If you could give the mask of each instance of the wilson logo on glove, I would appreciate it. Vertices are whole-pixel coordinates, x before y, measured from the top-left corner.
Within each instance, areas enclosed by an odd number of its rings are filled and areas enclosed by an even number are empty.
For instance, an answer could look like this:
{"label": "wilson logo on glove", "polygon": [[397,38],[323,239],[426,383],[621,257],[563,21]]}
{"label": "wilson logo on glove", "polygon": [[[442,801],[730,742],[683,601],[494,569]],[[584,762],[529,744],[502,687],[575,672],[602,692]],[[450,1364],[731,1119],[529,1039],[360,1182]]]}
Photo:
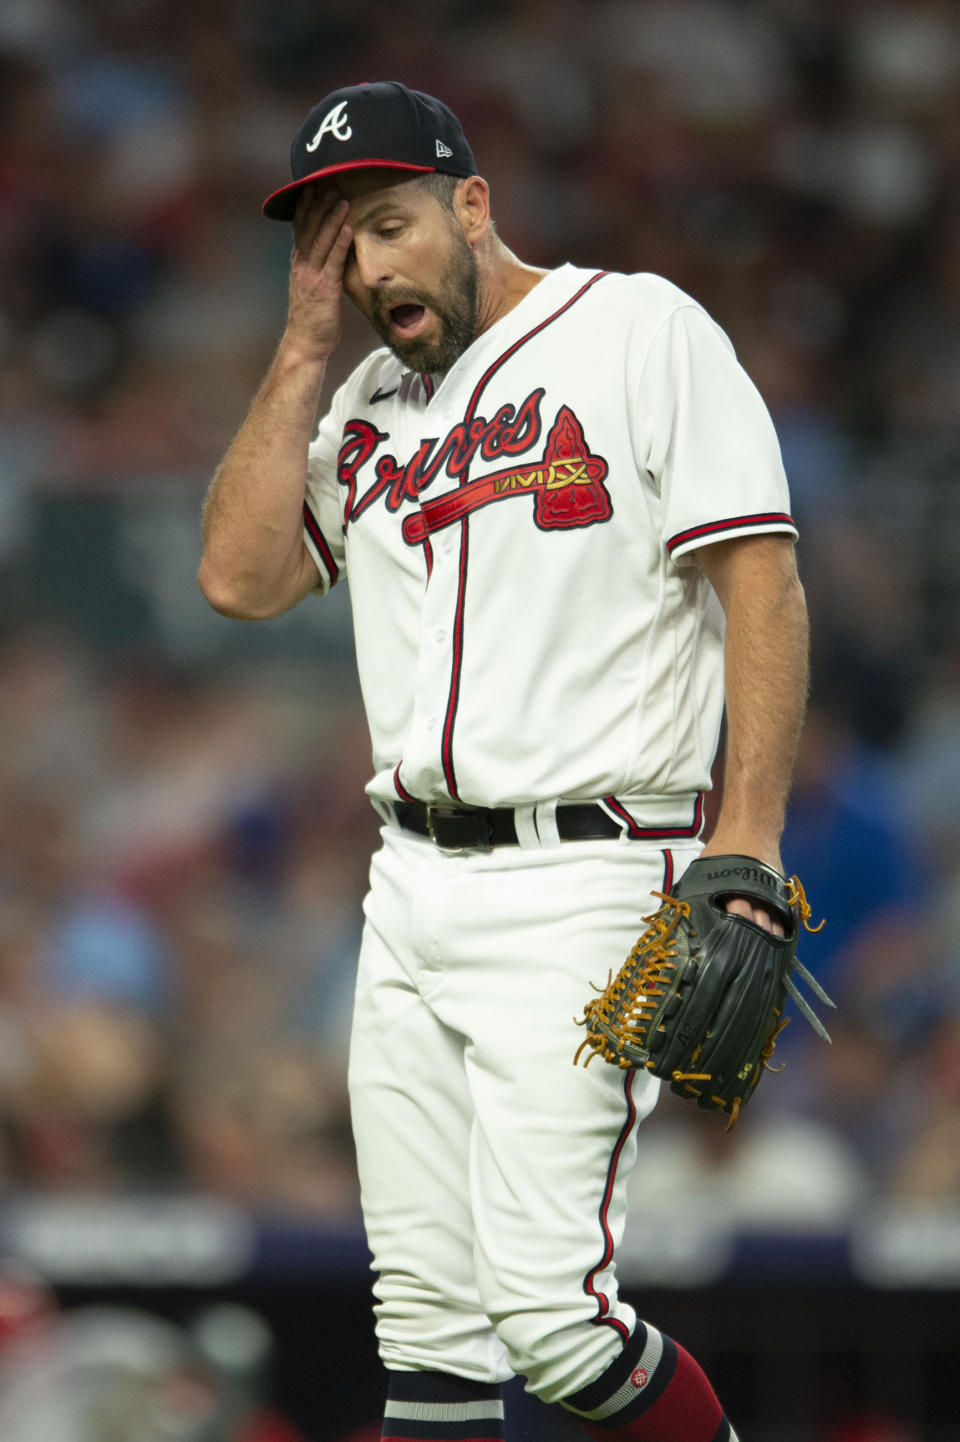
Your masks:
{"label": "wilson logo on glove", "polygon": [[[576,1064],[586,1050],[586,1065],[597,1055],[622,1068],[644,1068],[671,1082],[671,1090],[705,1108],[727,1111],[732,1126],[769,1065],[778,1035],[790,1020],[783,1013],[789,996],[816,1032],[828,1043],[830,1036],[797,987],[792,974],[796,971],[823,1004],[835,1005],[795,955],[800,929],[819,931],[810,925],[811,910],[798,877],[788,880],[753,858],[731,856],[695,860],[669,894],[654,893],[663,903],[657,912],[643,919],[648,925],[620,970],[588,1005],[578,1022],[588,1033],[575,1054]],[[745,897],[777,912],[786,933],[781,938],[745,917],[725,911],[724,901],[732,896]]]}

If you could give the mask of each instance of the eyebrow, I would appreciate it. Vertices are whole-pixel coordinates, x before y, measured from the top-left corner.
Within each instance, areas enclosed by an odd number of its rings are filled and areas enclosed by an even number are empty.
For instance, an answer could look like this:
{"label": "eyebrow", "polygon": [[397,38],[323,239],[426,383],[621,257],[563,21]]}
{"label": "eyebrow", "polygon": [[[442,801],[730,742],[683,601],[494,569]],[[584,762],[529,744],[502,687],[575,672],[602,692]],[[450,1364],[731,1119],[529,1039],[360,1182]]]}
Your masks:
{"label": "eyebrow", "polygon": [[401,200],[384,200],[376,204],[362,216],[362,223],[367,224],[374,223],[385,214],[407,213],[408,208]]}

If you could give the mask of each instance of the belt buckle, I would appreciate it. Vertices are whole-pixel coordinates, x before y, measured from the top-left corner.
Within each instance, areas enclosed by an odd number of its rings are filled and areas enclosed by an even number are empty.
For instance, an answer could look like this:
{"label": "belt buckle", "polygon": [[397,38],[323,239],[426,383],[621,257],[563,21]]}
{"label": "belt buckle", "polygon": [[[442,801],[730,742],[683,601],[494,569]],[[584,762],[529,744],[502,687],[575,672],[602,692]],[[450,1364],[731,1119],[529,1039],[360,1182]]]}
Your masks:
{"label": "belt buckle", "polygon": [[428,835],[437,848],[449,854],[462,854],[469,850],[492,851],[492,830],[489,822],[480,809],[470,809],[442,803],[426,803],[426,822]]}

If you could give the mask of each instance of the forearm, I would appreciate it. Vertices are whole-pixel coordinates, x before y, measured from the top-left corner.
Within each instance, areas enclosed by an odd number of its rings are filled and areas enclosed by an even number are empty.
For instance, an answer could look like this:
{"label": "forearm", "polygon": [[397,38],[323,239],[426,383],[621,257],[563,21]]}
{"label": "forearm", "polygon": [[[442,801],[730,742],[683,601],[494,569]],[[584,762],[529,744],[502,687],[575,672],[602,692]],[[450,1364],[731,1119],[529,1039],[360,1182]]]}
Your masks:
{"label": "forearm", "polygon": [[333,194],[316,195],[310,186],[301,197],[294,220],[287,323],[277,354],[246,418],[211,483],[203,516],[203,554],[198,574],[199,585],[213,608],[228,615],[258,620],[287,610],[318,584],[317,568],[303,540],[303,512],[309,447],[328,361],[339,341],[342,319],[343,273],[353,234],[346,222],[348,203]]}
{"label": "forearm", "polygon": [[311,575],[303,541],[303,511],[308,453],[327,361],[306,356],[285,338],[247,415],[211,482],[203,512],[203,553],[197,579],[211,606],[226,614],[254,619],[277,614],[295,603],[316,581],[316,571]]}
{"label": "forearm", "polygon": [[725,670],[726,708],[726,744],[722,800],[717,824],[707,846],[708,853],[737,853],[753,855],[781,869],[779,845],[808,691],[808,624],[804,595],[790,555],[780,566],[742,567],[733,582],[728,577],[722,598],[726,615]]}

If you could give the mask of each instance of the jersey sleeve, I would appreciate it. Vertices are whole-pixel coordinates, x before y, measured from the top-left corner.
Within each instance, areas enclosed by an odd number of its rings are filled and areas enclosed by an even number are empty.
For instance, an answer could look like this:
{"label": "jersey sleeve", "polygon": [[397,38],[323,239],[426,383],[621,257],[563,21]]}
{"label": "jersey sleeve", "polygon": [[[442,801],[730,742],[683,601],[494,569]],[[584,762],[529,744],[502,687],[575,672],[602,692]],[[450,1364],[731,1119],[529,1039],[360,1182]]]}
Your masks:
{"label": "jersey sleeve", "polygon": [[658,330],[646,357],[640,387],[640,406],[649,419],[646,468],[660,489],[664,545],[675,563],[690,562],[690,553],[707,543],[760,532],[798,533],[790,514],[788,485],[773,423],[761,396],[738,361],[725,333],[697,304],[677,307]]}
{"label": "jersey sleeve", "polygon": [[341,405],[343,388],[334,395],[330,409],[321,421],[316,435],[309,448],[307,478],[304,505],[304,541],[317,566],[320,578],[318,588],[322,593],[327,593],[345,572],[346,560],[342,504],[337,476],[337,463],[342,437]]}

